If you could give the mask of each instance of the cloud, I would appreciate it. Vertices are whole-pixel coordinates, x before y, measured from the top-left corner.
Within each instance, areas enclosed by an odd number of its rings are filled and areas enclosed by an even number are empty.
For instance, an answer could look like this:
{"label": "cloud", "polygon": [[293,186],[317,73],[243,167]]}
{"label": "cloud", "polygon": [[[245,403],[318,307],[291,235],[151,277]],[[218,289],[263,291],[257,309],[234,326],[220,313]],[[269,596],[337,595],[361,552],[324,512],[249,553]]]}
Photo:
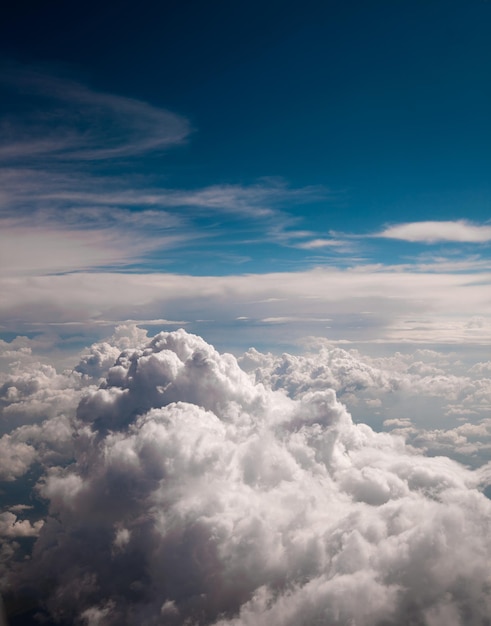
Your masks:
{"label": "cloud", "polygon": [[12,481],[19,476],[24,475],[31,465],[36,459],[36,452],[33,447],[23,442],[18,442],[9,435],[3,435],[0,439],[0,447],[1,457],[0,466],[0,480],[5,481]]}
{"label": "cloud", "polygon": [[81,389],[87,385],[88,377],[84,379],[78,371],[70,372],[70,375],[58,374],[54,367],[34,361],[27,364],[14,363],[12,371],[1,376],[0,381],[0,407],[3,425],[10,420],[14,422],[18,420],[23,424],[36,420],[61,414],[68,409],[78,400]]}
{"label": "cloud", "polygon": [[339,240],[333,239],[326,239],[318,238],[296,244],[296,248],[307,250],[313,250],[321,248],[330,247],[348,247],[347,242]]}
{"label": "cloud", "polygon": [[[144,177],[125,172],[124,179],[114,176],[91,175],[85,171],[45,171],[38,169],[6,167],[0,170],[0,178],[2,185],[3,212],[12,217],[17,215],[15,209],[21,209],[27,213],[33,213],[32,206],[36,207],[40,217],[55,219],[67,224],[77,221],[88,226],[92,224],[110,224],[122,219],[134,223],[142,221],[152,226],[159,223],[180,224],[182,219],[182,208],[193,209],[201,215],[211,213],[229,215],[244,218],[276,219],[276,227],[280,227],[279,218],[291,225],[298,220],[281,213],[281,207],[324,200],[328,194],[328,190],[321,186],[289,187],[282,179],[264,178],[251,185],[226,184],[190,189],[164,187],[156,177]],[[305,231],[293,230],[291,237],[304,237],[309,234]],[[181,209],[173,214],[161,209]],[[131,212],[126,209],[139,210]]]}
{"label": "cloud", "polygon": [[129,233],[121,233],[98,231],[87,231],[24,227],[13,227],[0,233],[0,261],[3,274],[41,274],[85,270],[106,266],[114,267],[125,266],[141,258],[142,254],[165,243],[169,248],[176,244],[176,238],[170,237],[163,241],[134,240]]}
{"label": "cloud", "polygon": [[491,407],[491,384],[488,362],[476,363],[472,368],[460,361],[460,355],[421,349],[389,356],[371,357],[355,349],[347,350],[319,338],[313,338],[306,352],[299,355],[262,353],[252,348],[239,358],[240,366],[252,376],[253,380],[273,389],[281,389],[294,399],[299,399],[313,390],[332,388],[357,421],[362,421],[380,429],[388,429],[405,437],[408,443],[428,453],[445,455],[470,465],[479,466],[488,462],[491,437],[488,418]]}
{"label": "cloud", "polygon": [[[234,246],[266,242],[287,246],[306,233],[297,229],[299,219],[286,212],[290,207],[327,199],[329,192],[322,185],[293,189],[280,179],[263,178],[251,185],[219,184],[183,189],[162,185],[162,165],[155,160],[163,150],[181,145],[192,134],[190,124],[184,117],[136,99],[101,92],[73,80],[18,66],[3,66],[0,88],[8,93],[5,103],[14,102],[15,108],[11,113],[5,112],[1,126],[0,169],[0,230],[3,234],[1,267],[9,273],[34,274],[89,270],[149,263],[154,267],[156,255],[165,265],[177,262],[171,251],[178,248],[192,259],[196,257],[196,241],[213,242],[214,255],[229,254],[231,238]],[[144,175],[138,175],[143,158],[147,158]]]}
{"label": "cloud", "polygon": [[30,114],[5,116],[0,130],[3,136],[0,158],[5,160],[43,158],[41,159],[84,161],[104,160],[139,155],[152,151],[165,149],[183,142],[190,133],[190,127],[186,118],[135,99],[95,91],[77,82],[15,67],[11,72],[4,69],[2,76],[2,86],[30,96],[37,99],[37,107]]}
{"label": "cloud", "polygon": [[280,179],[264,178],[251,185],[223,184],[191,189],[164,187],[160,176],[142,175],[134,174],[135,166],[142,158],[182,144],[191,133],[189,122],[181,116],[141,101],[122,96],[99,92],[73,80],[15,66],[3,68],[0,87],[10,93],[6,102],[23,100],[23,106],[4,116],[0,131],[2,136],[0,181],[2,189],[0,193],[1,268],[8,274],[45,274],[150,264],[153,269],[157,255],[161,264],[175,264],[174,250],[178,248],[192,259],[196,257],[196,240],[214,242],[215,255],[226,254],[230,247],[230,234],[234,239],[234,245],[266,241],[285,246],[300,233],[293,229],[298,220],[285,212],[284,208],[327,198],[327,189],[317,186],[293,189]]}
{"label": "cloud", "polygon": [[147,236],[140,222],[136,228],[128,227],[122,222],[114,227],[81,229],[76,226],[65,228],[61,225],[50,225],[28,226],[12,224],[11,220],[0,220],[0,225],[3,229],[0,234],[0,261],[1,273],[9,275],[39,275],[63,272],[94,270],[92,269],[127,267],[132,264],[143,261],[152,252],[163,249],[168,252],[187,244],[194,236],[169,230],[168,234],[153,232],[153,236]]}
{"label": "cloud", "polygon": [[373,236],[382,238],[395,239],[413,242],[431,243],[446,242],[473,243],[485,243],[491,241],[491,226],[474,224],[466,220],[458,220],[456,221],[426,221],[401,224],[387,227],[388,228]]}
{"label": "cloud", "polygon": [[133,265],[154,267],[156,255],[160,263],[171,264],[176,262],[175,251],[180,250],[179,261],[195,258],[197,251],[206,246],[208,254],[223,255],[230,247],[230,239],[223,240],[224,233],[233,233],[236,245],[268,241],[287,246],[299,233],[291,228],[295,221],[284,209],[303,202],[318,201],[327,191],[317,187],[291,188],[282,181],[266,179],[251,185],[215,185],[189,190],[163,187],[155,178],[136,176],[130,173],[120,177],[109,177],[82,172],[72,165],[62,171],[53,168],[48,170],[38,169],[8,167],[0,171],[2,205],[0,209],[1,265],[3,271],[10,274],[38,274],[122,267]]}
{"label": "cloud", "polygon": [[[271,324],[281,324],[299,322],[299,323],[312,322],[320,322],[320,323],[333,321],[331,318],[315,318],[295,317],[281,316],[279,317],[273,317],[263,318],[260,322]],[[242,319],[248,319],[247,317]]]}
{"label": "cloud", "polygon": [[190,190],[168,190],[156,195],[156,200],[168,206],[184,206],[209,209],[226,213],[248,217],[269,218],[275,217],[277,219],[282,216],[287,223],[293,219],[288,220],[288,216],[282,214],[276,209],[286,203],[290,204],[299,204],[310,201],[318,201],[325,198],[328,190],[320,186],[313,186],[296,189],[288,187],[283,181],[278,179],[266,178],[254,185],[249,186],[233,185],[215,185],[204,189]]}
{"label": "cloud", "polygon": [[[125,624],[209,624],[243,626],[255,624],[312,625],[316,623],[403,626],[418,623],[457,625],[483,623],[490,613],[489,570],[491,542],[487,531],[491,501],[475,488],[486,472],[473,472],[445,457],[427,458],[406,446],[402,437],[373,431],[367,424],[355,424],[324,377],[289,396],[284,386],[254,381],[230,354],[221,354],[199,337],[182,331],[163,332],[150,339],[132,330],[120,330],[117,338],[94,347],[82,360],[74,378],[105,372],[99,387],[88,385],[73,407],[73,460],[46,463],[37,490],[49,505],[47,516],[24,525],[28,533],[39,532],[29,560],[15,559],[4,580],[7,602],[24,599],[55,620],[72,623]],[[20,523],[11,510],[5,521],[7,532]],[[116,341],[127,345],[112,363]],[[303,366],[292,360],[292,371]]]}
{"label": "cloud", "polygon": [[[0,279],[3,298],[0,304],[0,320],[10,330],[41,328],[54,323],[79,323],[81,330],[108,320],[143,320],[162,319],[187,321],[191,330],[220,328],[222,341],[237,337],[237,324],[241,324],[241,335],[250,345],[262,340],[264,319],[283,318],[282,337],[287,326],[291,341],[307,335],[325,335],[325,320],[330,318],[328,335],[331,340],[422,343],[426,342],[456,344],[472,343],[484,345],[491,341],[491,311],[489,296],[489,273],[443,274],[414,272],[361,266],[344,270],[325,268],[310,271],[220,276],[196,276],[173,274],[148,274],[82,273],[61,276],[7,277]],[[482,319],[478,328],[468,323],[476,317],[478,311]],[[195,320],[216,320],[205,325]],[[274,343],[276,337],[272,333],[269,340]],[[248,318],[237,323],[238,316]]]}
{"label": "cloud", "polygon": [[37,536],[44,523],[41,519],[33,525],[27,520],[19,520],[15,514],[9,511],[6,512],[0,513],[0,536],[12,538],[13,537],[32,537]]}

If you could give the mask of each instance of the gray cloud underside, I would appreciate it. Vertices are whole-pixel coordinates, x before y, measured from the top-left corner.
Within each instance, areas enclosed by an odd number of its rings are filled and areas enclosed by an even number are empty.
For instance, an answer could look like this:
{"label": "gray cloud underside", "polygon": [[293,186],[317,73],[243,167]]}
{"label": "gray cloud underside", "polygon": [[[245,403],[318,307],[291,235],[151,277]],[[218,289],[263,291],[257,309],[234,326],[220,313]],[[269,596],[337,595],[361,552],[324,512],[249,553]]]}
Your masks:
{"label": "gray cloud underside", "polygon": [[[303,363],[285,355],[282,362],[250,351],[242,362],[252,373],[245,373],[231,354],[220,354],[202,339],[181,330],[149,338],[133,327],[89,349],[75,369],[59,374],[51,368],[38,371],[28,359],[3,381],[4,413],[13,422],[3,441],[27,471],[30,462],[19,446],[26,445],[44,469],[36,490],[49,506],[49,515],[29,522],[23,507],[12,507],[0,517],[0,529],[8,540],[3,588],[8,600],[13,590],[29,590],[54,620],[91,625],[215,624],[245,626],[251,624],[393,626],[482,626],[491,612],[489,569],[491,542],[488,530],[491,502],[476,487],[488,476],[488,466],[474,472],[445,457],[427,458],[405,445],[403,437],[374,431],[365,424],[355,424],[333,391],[362,376],[369,382],[383,363],[354,365],[356,354],[333,352],[316,376],[308,356]],[[36,541],[29,561],[15,560],[16,538],[23,535]],[[418,365],[405,363],[414,381],[436,374],[426,354]],[[480,363],[473,374],[477,380],[490,364]],[[20,468],[6,478],[22,480]]]}

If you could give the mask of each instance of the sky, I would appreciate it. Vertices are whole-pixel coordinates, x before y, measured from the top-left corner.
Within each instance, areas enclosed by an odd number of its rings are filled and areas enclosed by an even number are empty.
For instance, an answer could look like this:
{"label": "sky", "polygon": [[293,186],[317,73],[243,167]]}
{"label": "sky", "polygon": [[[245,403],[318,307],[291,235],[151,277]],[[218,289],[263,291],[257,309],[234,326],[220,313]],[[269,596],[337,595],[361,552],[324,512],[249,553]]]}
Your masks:
{"label": "sky", "polygon": [[[490,159],[489,2],[307,2],[301,4],[164,2],[85,4],[83,11],[59,2],[10,5],[1,26],[1,73],[2,279],[5,298],[0,310],[3,335],[57,333],[64,345],[83,346],[85,336],[95,339],[101,326],[113,328],[112,322],[164,320],[179,322],[230,350],[278,346],[286,336],[321,335],[338,341],[475,343],[479,323],[478,342],[489,342]],[[269,328],[281,320],[281,330]]]}
{"label": "sky", "polygon": [[491,514],[491,115],[491,1],[481,0],[208,1],[26,2],[3,8],[0,30],[0,501],[0,585],[10,626],[252,625],[483,626],[491,616],[489,519]]}

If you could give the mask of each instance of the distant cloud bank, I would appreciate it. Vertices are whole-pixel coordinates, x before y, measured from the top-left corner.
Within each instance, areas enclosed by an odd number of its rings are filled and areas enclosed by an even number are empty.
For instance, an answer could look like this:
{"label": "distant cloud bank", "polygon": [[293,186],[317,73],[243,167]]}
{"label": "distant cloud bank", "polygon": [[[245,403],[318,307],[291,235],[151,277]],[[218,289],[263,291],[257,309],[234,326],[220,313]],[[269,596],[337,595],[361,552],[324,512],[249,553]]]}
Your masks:
{"label": "distant cloud bank", "polygon": [[[332,340],[404,343],[489,344],[491,340],[491,304],[489,300],[490,273],[414,271],[398,267],[361,266],[348,269],[320,268],[314,270],[243,275],[205,276],[153,273],[79,273],[45,276],[0,276],[0,286],[5,297],[0,304],[0,318],[6,330],[18,333],[74,325],[87,336],[96,325],[113,326],[128,320],[182,320],[192,330],[201,333],[218,328],[225,342],[237,337],[237,327],[247,340],[244,349],[265,339],[264,326],[269,328],[267,335],[272,346],[277,341],[314,335],[327,336]],[[281,333],[273,328],[281,323]],[[78,253],[74,246],[73,255]]]}

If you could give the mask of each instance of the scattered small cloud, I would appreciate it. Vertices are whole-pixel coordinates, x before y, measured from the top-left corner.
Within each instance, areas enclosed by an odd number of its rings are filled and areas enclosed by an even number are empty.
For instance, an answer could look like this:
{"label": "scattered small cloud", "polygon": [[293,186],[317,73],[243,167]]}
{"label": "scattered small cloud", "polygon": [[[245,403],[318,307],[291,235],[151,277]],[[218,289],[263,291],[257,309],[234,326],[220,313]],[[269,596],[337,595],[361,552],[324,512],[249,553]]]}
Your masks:
{"label": "scattered small cloud", "polygon": [[375,237],[402,240],[410,242],[433,243],[448,242],[471,243],[486,243],[491,241],[491,225],[485,224],[475,224],[466,220],[459,220],[455,221],[429,221],[413,222],[390,226],[378,233],[371,236]]}
{"label": "scattered small cloud", "polygon": [[321,248],[329,248],[327,247],[340,248],[347,247],[347,242],[345,241],[334,239],[327,239],[317,238],[309,241],[302,242],[295,244],[295,247],[306,250],[313,250]]}

